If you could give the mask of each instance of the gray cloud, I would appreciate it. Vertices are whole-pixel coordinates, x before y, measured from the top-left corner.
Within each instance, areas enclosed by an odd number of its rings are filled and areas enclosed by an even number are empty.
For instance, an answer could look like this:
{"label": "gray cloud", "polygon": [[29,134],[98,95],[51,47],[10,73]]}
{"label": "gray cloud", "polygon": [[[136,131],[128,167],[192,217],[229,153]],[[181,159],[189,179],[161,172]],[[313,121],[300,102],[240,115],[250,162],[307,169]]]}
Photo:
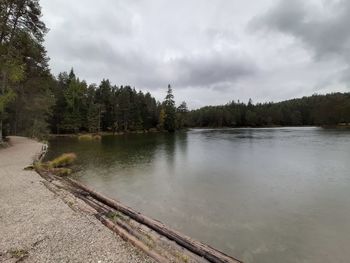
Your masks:
{"label": "gray cloud", "polygon": [[268,26],[279,31],[291,34],[299,38],[305,43],[314,49],[314,50],[319,57],[330,55],[336,55],[343,56],[344,53],[348,53],[350,49],[350,32],[349,28],[350,22],[350,1],[331,2],[333,1],[323,2],[322,6],[318,8],[315,6],[307,6],[304,1],[297,0],[292,2],[282,1],[272,10],[265,16],[265,21]]}
{"label": "gray cloud", "polygon": [[[256,29],[263,29],[283,33],[294,37],[303,43],[305,47],[313,52],[313,56],[316,61],[323,60],[336,59],[345,63],[349,68],[350,64],[350,32],[349,28],[350,22],[350,1],[343,0],[341,1],[321,1],[314,3],[307,1],[298,0],[292,1],[282,0],[265,14],[254,18],[251,23],[251,28]],[[344,76],[340,79],[345,79],[349,78],[350,70],[341,70],[338,76]]]}
{"label": "gray cloud", "polygon": [[[208,104],[224,103],[233,99],[261,101],[279,100],[320,92],[344,90],[344,83],[349,77],[349,33],[346,27],[349,23],[350,4],[344,1],[328,1],[326,5],[319,1],[311,0],[317,4],[305,4],[305,1],[248,0],[244,2],[220,0],[182,0],[167,2],[160,0],[114,1],[100,0],[97,6],[94,0],[77,1],[61,0],[41,1],[43,7],[44,19],[50,29],[45,44],[51,57],[50,66],[55,74],[73,67],[79,76],[89,82],[97,83],[103,78],[108,78],[117,85],[128,84],[144,90],[150,90],[158,99],[162,99],[168,82],[172,84],[178,101],[186,100],[190,106],[196,107]],[[278,32],[283,34],[263,34],[259,32]],[[246,31],[248,24],[252,30]],[[329,81],[330,76],[337,80]]]}
{"label": "gray cloud", "polygon": [[[157,45],[160,43],[138,43],[139,39],[137,20],[138,15],[132,12],[117,1],[105,12],[101,13],[93,9],[87,8],[86,12],[74,14],[72,9],[62,23],[58,23],[50,33],[49,44],[52,53],[60,54],[64,61],[69,61],[76,66],[78,72],[83,71],[88,79],[98,79],[102,75],[114,79],[120,82],[150,89],[157,89],[171,83],[180,88],[193,87],[204,88],[223,83],[233,83],[240,78],[254,74],[257,69],[253,60],[238,50],[227,49],[223,50],[218,50],[212,45],[195,52],[191,50],[185,52],[181,49],[175,48],[169,41],[169,47],[175,49],[175,54],[165,54],[169,51]],[[201,33],[202,37],[216,41],[223,41],[227,36],[231,38],[235,34],[230,30],[222,30],[213,27],[203,29]],[[151,46],[148,51],[138,45],[156,45],[155,49]],[[60,45],[55,44],[58,38],[63,40]],[[159,57],[158,52],[163,53]],[[118,15],[119,11],[123,15]]]}
{"label": "gray cloud", "polygon": [[253,75],[257,70],[253,61],[246,57],[240,57],[239,54],[226,52],[227,53],[222,53],[214,51],[208,54],[200,54],[196,56],[189,56],[172,61],[170,66],[174,68],[176,72],[181,72],[176,81],[179,85],[198,86],[209,86],[225,82],[233,82],[245,76]]}

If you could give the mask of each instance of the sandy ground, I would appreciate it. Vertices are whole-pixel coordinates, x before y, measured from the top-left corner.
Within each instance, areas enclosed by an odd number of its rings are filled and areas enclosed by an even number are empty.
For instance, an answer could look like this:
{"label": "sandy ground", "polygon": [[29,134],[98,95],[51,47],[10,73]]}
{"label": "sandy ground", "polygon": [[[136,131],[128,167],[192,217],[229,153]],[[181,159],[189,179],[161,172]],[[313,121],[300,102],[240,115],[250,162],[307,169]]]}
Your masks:
{"label": "sandy ground", "polygon": [[152,260],[105,227],[94,217],[73,210],[58,197],[44,186],[42,177],[31,171],[22,170],[33,161],[34,155],[40,151],[42,145],[35,141],[20,137],[11,137],[12,146],[0,150],[0,262],[97,262],[153,262]]}

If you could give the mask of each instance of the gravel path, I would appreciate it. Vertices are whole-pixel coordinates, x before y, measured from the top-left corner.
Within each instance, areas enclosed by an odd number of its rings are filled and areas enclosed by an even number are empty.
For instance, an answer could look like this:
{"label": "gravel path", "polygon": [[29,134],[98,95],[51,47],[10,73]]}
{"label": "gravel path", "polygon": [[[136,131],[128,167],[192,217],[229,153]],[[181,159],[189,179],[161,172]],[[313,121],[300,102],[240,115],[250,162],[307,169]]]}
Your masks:
{"label": "gravel path", "polygon": [[41,143],[22,137],[11,137],[11,147],[4,149],[0,149],[0,262],[97,262],[154,262],[148,257],[113,233],[92,216],[73,210],[58,197],[47,189],[42,183],[43,179],[33,171],[24,171],[23,168],[31,163],[34,155],[40,151]]}

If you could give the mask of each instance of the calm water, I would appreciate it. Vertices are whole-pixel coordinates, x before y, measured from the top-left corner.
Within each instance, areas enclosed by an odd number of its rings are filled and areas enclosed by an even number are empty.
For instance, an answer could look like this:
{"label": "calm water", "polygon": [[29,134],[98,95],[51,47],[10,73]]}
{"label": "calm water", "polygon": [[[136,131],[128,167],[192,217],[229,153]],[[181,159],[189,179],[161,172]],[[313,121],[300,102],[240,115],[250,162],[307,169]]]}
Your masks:
{"label": "calm water", "polygon": [[350,130],[326,130],[318,128],[275,128],[263,129],[191,130],[187,132],[172,134],[147,134],[103,137],[102,142],[80,142],[76,139],[56,139],[51,141],[49,158],[63,152],[77,152],[83,171],[77,175],[79,180],[108,195],[199,240],[203,241],[228,253],[248,263],[253,262],[304,262],[350,262]]}

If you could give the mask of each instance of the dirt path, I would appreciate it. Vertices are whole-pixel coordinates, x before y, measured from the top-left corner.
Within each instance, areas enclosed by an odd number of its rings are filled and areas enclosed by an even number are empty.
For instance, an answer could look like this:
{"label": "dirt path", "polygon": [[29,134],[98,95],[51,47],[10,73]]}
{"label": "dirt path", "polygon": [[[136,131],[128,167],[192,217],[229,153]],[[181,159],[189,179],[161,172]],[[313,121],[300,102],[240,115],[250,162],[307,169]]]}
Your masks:
{"label": "dirt path", "polygon": [[73,210],[58,197],[47,189],[43,184],[40,176],[31,171],[24,171],[23,168],[31,163],[35,154],[39,152],[42,144],[22,137],[11,137],[11,147],[4,149],[0,149],[0,262],[15,262],[19,261],[28,262],[110,262],[153,262],[153,261],[109,230],[93,217]]}

